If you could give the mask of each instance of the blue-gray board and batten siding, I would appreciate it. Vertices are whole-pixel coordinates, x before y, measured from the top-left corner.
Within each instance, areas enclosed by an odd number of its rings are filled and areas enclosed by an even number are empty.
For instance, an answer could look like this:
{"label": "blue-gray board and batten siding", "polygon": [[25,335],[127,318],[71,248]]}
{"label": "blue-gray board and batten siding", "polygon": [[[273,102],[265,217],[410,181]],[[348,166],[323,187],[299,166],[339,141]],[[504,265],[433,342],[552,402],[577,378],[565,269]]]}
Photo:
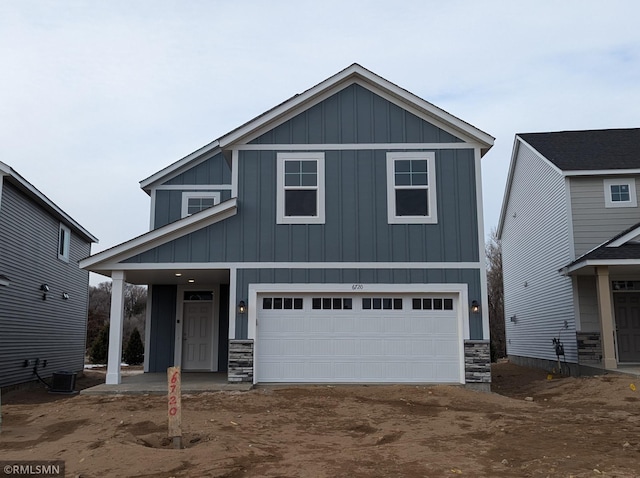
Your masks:
{"label": "blue-gray board and batten siding", "polygon": [[474,150],[436,150],[436,168],[438,224],[388,224],[386,189],[386,150],[330,151],[325,152],[326,198],[326,224],[276,224],[276,151],[241,151],[239,163],[238,214],[225,220],[127,259],[125,263],[208,262],[212,263],[247,262],[478,262],[479,256]]}
{"label": "blue-gray board and batten siding", "polygon": [[[0,387],[35,380],[33,365],[25,367],[23,361],[38,359],[47,361],[46,368],[38,367],[39,373],[45,378],[60,370],[77,372],[83,370],[86,335],[86,324],[88,297],[88,271],[78,268],[78,262],[90,254],[90,243],[79,236],[72,230],[68,262],[58,259],[58,248],[60,220],[50,214],[21,190],[5,178],[2,187],[2,196],[0,204],[0,272],[10,278],[10,285],[0,287]],[[46,300],[43,299],[42,283],[49,286]],[[62,298],[65,291],[70,298]]]}

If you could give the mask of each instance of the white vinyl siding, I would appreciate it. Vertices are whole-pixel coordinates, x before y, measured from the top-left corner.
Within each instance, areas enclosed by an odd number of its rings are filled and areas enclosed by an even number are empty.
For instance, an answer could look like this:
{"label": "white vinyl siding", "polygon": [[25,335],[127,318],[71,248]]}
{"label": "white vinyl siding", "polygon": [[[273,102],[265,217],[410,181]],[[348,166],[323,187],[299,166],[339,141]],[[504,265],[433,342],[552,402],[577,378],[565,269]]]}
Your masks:
{"label": "white vinyl siding", "polygon": [[[573,233],[575,244],[575,253],[577,257],[587,252],[638,222],[640,215],[637,207],[624,207],[606,208],[605,191],[602,176],[598,177],[571,177],[571,208],[573,219]],[[619,180],[621,184],[630,181],[628,177]],[[634,187],[635,198],[637,204],[637,190]]]}
{"label": "white vinyl siding", "polygon": [[[577,362],[573,300],[571,279],[560,275],[557,271],[572,260],[565,183],[563,176],[521,142],[518,150],[503,228],[502,244],[505,296],[505,311],[508,354],[552,360],[557,359],[551,340],[561,334],[567,361]],[[563,328],[564,320],[568,321],[568,329]],[[508,319],[516,315],[515,323]]]}

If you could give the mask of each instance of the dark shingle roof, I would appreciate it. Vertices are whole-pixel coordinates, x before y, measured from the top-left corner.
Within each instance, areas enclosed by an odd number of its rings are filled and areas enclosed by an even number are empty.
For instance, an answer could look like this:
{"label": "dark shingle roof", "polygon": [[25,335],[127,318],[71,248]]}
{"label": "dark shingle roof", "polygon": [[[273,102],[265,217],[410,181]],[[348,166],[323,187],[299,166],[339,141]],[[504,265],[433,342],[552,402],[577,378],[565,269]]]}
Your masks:
{"label": "dark shingle roof", "polygon": [[630,129],[612,129],[519,134],[517,135],[562,170],[594,170],[617,169],[635,169],[640,168],[640,127]]}

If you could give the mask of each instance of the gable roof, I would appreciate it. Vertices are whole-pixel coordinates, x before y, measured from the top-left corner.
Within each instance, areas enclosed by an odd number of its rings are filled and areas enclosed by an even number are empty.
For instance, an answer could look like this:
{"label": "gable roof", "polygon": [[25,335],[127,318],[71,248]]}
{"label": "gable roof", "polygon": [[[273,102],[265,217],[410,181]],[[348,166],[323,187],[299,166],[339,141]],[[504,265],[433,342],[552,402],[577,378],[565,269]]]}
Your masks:
{"label": "gable roof", "polygon": [[640,169],[640,128],[631,128],[629,129],[615,129],[530,133],[517,135],[562,171],[585,171],[623,169]]}
{"label": "gable roof", "polygon": [[0,161],[0,178],[4,177],[26,194],[33,200],[45,209],[49,213],[64,223],[89,242],[97,243],[98,239],[90,233],[35,187],[8,165]]}
{"label": "gable roof", "polygon": [[610,239],[579,257],[558,271],[564,275],[567,275],[589,266],[621,264],[623,263],[634,264],[640,264],[640,242],[637,240],[640,235],[640,223],[636,223],[627,229],[621,232]]}
{"label": "gable roof", "polygon": [[140,187],[148,193],[152,185],[171,175],[175,174],[197,160],[201,160],[206,155],[231,147],[235,144],[244,144],[268,129],[275,127],[333,94],[355,83],[359,84],[377,93],[396,104],[426,120],[434,121],[442,128],[466,141],[479,144],[483,156],[493,145],[494,137],[372,72],[358,64],[354,63],[343,70],[305,91],[292,97],[178,161],[140,182]]}

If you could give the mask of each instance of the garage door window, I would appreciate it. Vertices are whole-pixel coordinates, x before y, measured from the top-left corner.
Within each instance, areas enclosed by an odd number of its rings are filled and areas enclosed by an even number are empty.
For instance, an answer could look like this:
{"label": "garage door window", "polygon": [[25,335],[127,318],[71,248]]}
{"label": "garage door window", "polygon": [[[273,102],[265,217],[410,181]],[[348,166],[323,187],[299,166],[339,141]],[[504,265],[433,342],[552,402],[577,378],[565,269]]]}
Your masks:
{"label": "garage door window", "polygon": [[352,298],[312,298],[312,309],[317,310],[352,310]]}
{"label": "garage door window", "polygon": [[413,298],[412,301],[412,306],[413,310],[453,310],[453,299],[447,298]]}
{"label": "garage door window", "polygon": [[362,310],[402,310],[402,298],[362,298]]}
{"label": "garage door window", "polygon": [[267,297],[263,298],[262,307],[265,310],[270,310],[274,309],[279,310],[299,310],[303,309],[303,298],[298,298]]}

